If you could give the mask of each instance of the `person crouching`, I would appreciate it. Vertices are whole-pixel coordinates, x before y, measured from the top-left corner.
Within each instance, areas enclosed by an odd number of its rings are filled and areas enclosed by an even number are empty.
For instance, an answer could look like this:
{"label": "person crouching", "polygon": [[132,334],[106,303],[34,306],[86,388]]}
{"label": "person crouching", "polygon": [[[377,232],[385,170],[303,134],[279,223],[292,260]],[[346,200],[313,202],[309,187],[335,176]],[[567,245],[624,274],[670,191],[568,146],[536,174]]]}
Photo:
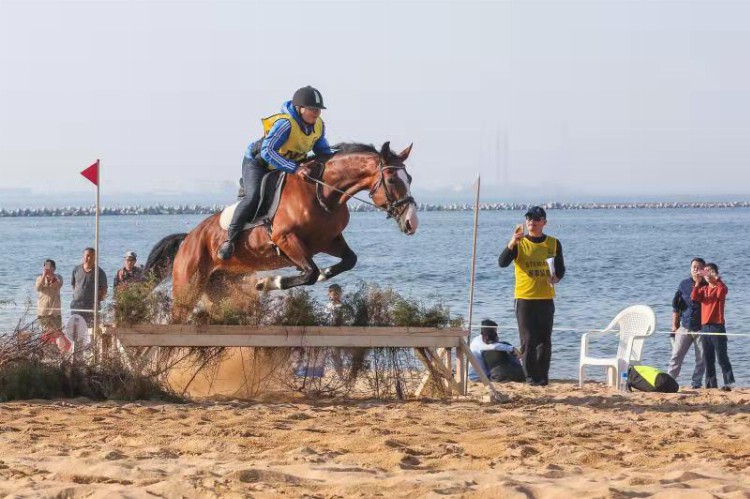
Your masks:
{"label": "person crouching", "polygon": [[[481,335],[472,340],[470,346],[471,353],[475,356],[485,375],[493,381],[502,382],[526,382],[526,377],[522,365],[518,359],[521,355],[520,351],[509,343],[499,341],[498,334],[498,324],[491,320],[486,319],[482,321]],[[479,374],[470,366],[469,375],[469,381],[480,381]]]}

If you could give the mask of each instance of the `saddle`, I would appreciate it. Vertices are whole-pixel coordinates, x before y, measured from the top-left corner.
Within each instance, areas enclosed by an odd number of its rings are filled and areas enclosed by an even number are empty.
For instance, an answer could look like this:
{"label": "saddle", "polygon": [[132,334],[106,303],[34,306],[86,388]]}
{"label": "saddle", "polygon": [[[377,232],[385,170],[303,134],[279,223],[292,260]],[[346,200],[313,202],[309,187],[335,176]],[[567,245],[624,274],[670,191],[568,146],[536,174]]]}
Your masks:
{"label": "saddle", "polygon": [[[286,172],[279,170],[273,170],[265,174],[261,182],[260,191],[260,199],[258,208],[255,217],[245,223],[242,230],[250,229],[262,225],[271,226],[273,218],[278,209],[280,198],[286,178]],[[235,210],[240,201],[235,203],[224,208],[221,213],[219,222],[222,229],[226,230],[231,222]],[[238,198],[244,197],[244,186],[241,185]]]}

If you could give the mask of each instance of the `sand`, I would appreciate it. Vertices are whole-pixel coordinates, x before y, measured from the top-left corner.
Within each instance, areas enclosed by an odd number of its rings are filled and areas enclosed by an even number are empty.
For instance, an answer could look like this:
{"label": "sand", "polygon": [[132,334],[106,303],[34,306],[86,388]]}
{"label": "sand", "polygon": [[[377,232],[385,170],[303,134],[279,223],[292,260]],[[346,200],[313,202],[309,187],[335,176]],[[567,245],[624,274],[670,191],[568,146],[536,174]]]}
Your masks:
{"label": "sand", "polygon": [[627,398],[595,383],[579,389],[571,382],[557,382],[548,387],[503,386],[513,397],[512,403],[499,405],[469,400],[434,401],[318,400],[255,401],[209,400],[186,404],[97,402],[86,400],[12,402],[0,404],[0,495],[16,497],[278,497],[518,497],[707,497],[750,498],[750,388],[727,393],[716,391],[688,391],[678,394],[635,394]]}

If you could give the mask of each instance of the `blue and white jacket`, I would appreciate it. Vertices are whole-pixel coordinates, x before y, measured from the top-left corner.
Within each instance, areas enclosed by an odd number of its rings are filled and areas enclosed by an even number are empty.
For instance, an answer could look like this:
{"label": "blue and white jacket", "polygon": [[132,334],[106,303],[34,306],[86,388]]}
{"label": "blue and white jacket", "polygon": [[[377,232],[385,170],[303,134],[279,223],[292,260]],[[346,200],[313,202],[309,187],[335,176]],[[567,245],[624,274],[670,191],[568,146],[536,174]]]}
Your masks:
{"label": "blue and white jacket", "polygon": [[[288,139],[290,134],[291,125],[288,119],[278,119],[271,128],[268,133],[262,140],[260,151],[261,158],[271,165],[278,169],[294,173],[298,166],[295,162],[284,158],[278,151]],[[286,101],[281,108],[281,112],[292,116],[305,133],[312,133],[313,126],[306,124],[301,118],[292,104],[292,101]],[[316,155],[324,155],[333,153],[325,136],[325,125],[323,125],[323,130],[322,135],[313,146],[313,153]],[[250,143],[245,153],[245,158],[251,158],[253,147],[257,141]]]}

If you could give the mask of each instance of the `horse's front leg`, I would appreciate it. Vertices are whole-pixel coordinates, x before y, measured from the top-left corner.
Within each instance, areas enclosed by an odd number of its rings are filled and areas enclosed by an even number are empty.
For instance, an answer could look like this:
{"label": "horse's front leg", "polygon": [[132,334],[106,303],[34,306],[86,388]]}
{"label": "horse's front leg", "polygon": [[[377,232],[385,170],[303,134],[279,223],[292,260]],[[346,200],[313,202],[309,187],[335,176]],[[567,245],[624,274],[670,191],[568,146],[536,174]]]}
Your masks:
{"label": "horse's front leg", "polygon": [[339,274],[350,270],[356,265],[357,259],[357,255],[353,252],[344,239],[343,235],[340,235],[334,239],[331,247],[325,253],[341,259],[341,261],[331,266],[321,270],[318,281],[325,281]]}
{"label": "horse's front leg", "polygon": [[272,276],[261,279],[256,285],[256,289],[267,291],[281,289],[287,289],[298,286],[305,285],[311,285],[316,283],[320,274],[320,270],[312,259],[312,255],[308,248],[296,235],[290,233],[282,235],[274,242],[293,264],[303,271],[298,276]]}

